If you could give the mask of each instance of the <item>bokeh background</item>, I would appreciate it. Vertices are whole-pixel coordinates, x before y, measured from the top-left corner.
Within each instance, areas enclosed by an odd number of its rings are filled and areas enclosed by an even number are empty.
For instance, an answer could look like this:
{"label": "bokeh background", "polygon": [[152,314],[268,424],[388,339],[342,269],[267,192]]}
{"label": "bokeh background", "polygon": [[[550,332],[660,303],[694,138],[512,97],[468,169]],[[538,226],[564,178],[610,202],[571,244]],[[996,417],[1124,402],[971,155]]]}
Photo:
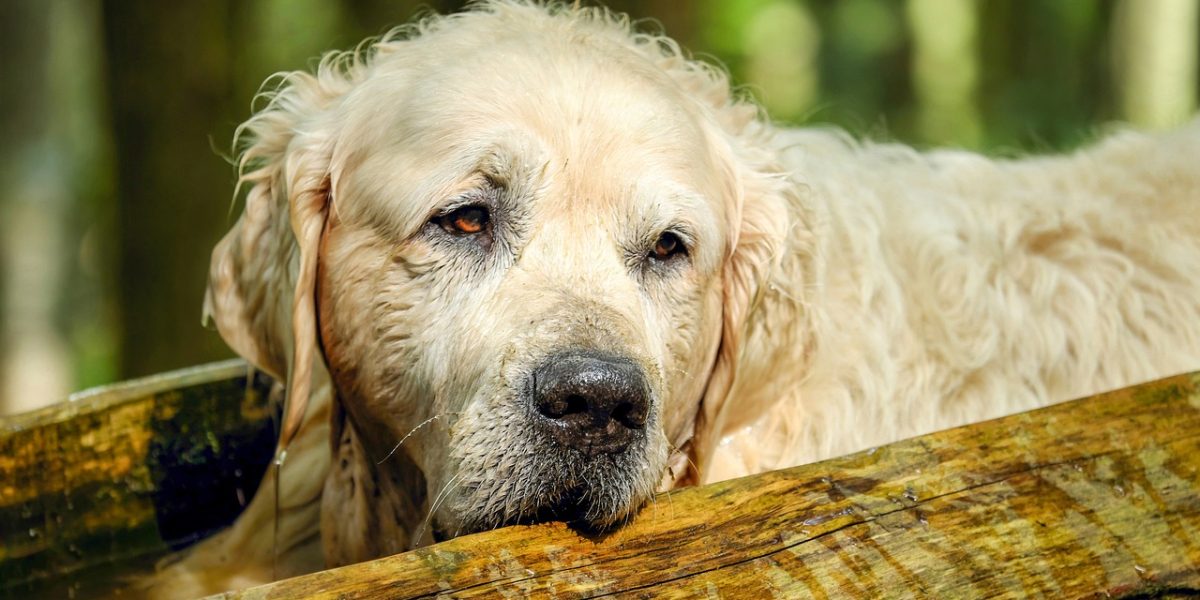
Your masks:
{"label": "bokeh background", "polygon": [[[24,410],[63,398],[71,390],[231,356],[215,332],[200,327],[200,309],[210,248],[234,220],[233,173],[228,157],[233,129],[250,114],[252,99],[262,80],[275,71],[306,68],[322,51],[347,48],[422,13],[458,10],[463,2],[438,0],[2,0],[0,9],[0,414]],[[951,145],[1003,155],[1067,150],[1093,138],[1102,127],[1118,120],[1156,129],[1186,120],[1197,106],[1200,0],[613,0],[607,5],[664,30],[698,55],[720,63],[782,123],[836,123],[859,135],[900,140],[920,146]]]}

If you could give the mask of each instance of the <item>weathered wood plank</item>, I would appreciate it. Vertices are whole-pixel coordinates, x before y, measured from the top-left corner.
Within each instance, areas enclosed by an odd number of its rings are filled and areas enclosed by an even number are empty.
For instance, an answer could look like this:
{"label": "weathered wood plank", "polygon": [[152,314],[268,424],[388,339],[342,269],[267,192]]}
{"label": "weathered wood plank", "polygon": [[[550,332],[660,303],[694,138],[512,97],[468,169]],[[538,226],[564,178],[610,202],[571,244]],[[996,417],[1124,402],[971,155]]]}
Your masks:
{"label": "weathered wood plank", "polygon": [[0,596],[12,597],[81,595],[99,592],[121,574],[114,565],[144,564],[173,549],[181,548],[231,521],[251,497],[270,457],[274,442],[273,411],[267,397],[272,385],[270,379],[252,373],[244,362],[237,359],[73,394],[68,402],[0,420]]}
{"label": "weathered wood plank", "polygon": [[[522,595],[572,597],[600,595],[676,597],[715,593],[730,596],[1022,596],[1151,595],[1197,592],[1200,566],[1200,375],[1192,375],[907,441],[828,462],[661,496],[627,527],[607,534],[576,532],[561,524],[513,528],[454,540],[419,551],[283,582],[227,597],[389,597]],[[0,597],[102,594],[131,563],[143,566],[233,517],[235,510],[208,524],[214,481],[243,466],[248,440],[265,466],[271,441],[266,395],[271,383],[237,362],[85,393],[68,404],[0,422]],[[258,474],[244,473],[239,485],[214,487],[249,498]]]}
{"label": "weathered wood plank", "polygon": [[1192,374],[914,439],[825,462],[661,495],[625,527],[603,534],[576,531],[561,523],[514,527],[455,539],[416,551],[223,595],[227,599],[300,598],[390,598],[515,596],[570,598],[610,595],[625,597],[973,597],[1083,597],[1200,594],[1200,374]]}

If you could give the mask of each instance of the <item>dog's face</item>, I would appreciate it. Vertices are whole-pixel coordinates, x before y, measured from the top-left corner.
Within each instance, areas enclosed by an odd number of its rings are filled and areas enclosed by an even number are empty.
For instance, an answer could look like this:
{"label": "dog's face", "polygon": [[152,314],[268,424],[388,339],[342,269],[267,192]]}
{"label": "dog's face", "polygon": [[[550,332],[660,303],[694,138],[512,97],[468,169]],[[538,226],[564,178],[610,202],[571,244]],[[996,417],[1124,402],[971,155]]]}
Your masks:
{"label": "dog's face", "polygon": [[369,59],[337,68],[327,61],[316,75],[292,74],[271,104],[247,123],[242,182],[250,188],[242,220],[215,250],[208,305],[229,344],[265,369],[289,375],[289,416],[284,442],[303,408],[310,364],[319,347],[338,393],[334,466],[350,432],[366,466],[356,477],[383,477],[400,463],[416,465],[425,477],[424,503],[442,532],[453,534],[543,517],[576,520],[602,526],[617,522],[646,500],[667,474],[668,458],[683,442],[713,444],[721,397],[729,389],[742,319],[783,236],[782,176],[738,137],[755,128],[755,110],[731,98],[724,76],[693,63],[660,38],[633,35],[624,23],[601,13],[495,2],[425,28],[413,39],[378,43]]}
{"label": "dog's face", "polygon": [[435,520],[446,531],[471,530],[545,515],[611,523],[652,493],[665,473],[670,437],[694,417],[721,334],[721,268],[728,243],[724,196],[703,124],[662,74],[630,79],[629,66],[607,62],[608,53],[518,38],[452,56],[428,56],[391,77],[377,75],[361,83],[345,101],[344,127],[353,143],[334,187],[332,216],[321,253],[320,316],[327,360],[341,388],[343,402],[375,460],[382,459],[401,438],[430,418],[403,448],[423,470],[431,498],[439,498]]}

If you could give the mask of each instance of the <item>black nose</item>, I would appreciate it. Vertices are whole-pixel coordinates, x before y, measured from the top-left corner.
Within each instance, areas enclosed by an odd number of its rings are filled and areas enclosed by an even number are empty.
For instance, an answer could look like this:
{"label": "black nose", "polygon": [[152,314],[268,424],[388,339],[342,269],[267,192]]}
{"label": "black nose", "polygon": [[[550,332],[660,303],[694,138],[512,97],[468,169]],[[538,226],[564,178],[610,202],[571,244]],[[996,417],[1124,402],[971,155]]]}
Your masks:
{"label": "black nose", "polygon": [[616,453],[625,449],[644,429],[649,405],[648,385],[641,369],[629,362],[615,357],[589,353],[571,353],[554,356],[534,371],[532,382],[533,404],[550,434],[559,444],[576,449],[590,456],[602,453]]}

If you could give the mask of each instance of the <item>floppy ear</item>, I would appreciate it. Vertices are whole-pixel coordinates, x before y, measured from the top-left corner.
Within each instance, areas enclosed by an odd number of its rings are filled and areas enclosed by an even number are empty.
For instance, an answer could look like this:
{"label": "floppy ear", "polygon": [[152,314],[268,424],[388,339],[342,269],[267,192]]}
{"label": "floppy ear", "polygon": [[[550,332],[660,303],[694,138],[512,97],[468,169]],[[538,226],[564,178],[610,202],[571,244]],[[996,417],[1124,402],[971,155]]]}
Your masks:
{"label": "floppy ear", "polygon": [[728,253],[722,272],[723,296],[721,336],[717,354],[697,416],[689,448],[690,470],[685,479],[686,483],[705,484],[715,448],[723,436],[727,417],[734,402],[730,395],[738,376],[738,365],[751,316],[781,256],[790,222],[788,179],[777,172],[773,165],[745,157],[726,156],[733,164],[725,172],[730,188],[727,214],[732,227]]}
{"label": "floppy ear", "polygon": [[239,160],[239,188],[247,187],[245,211],[213,251],[204,309],[206,319],[213,319],[222,337],[235,351],[277,379],[287,381],[284,420],[278,446],[284,450],[305,417],[313,370],[318,355],[314,290],[319,242],[330,201],[333,134],[323,113],[333,99],[341,95],[341,80],[319,75],[298,72],[287,75],[267,106],[238,129],[237,139],[246,144]]}

